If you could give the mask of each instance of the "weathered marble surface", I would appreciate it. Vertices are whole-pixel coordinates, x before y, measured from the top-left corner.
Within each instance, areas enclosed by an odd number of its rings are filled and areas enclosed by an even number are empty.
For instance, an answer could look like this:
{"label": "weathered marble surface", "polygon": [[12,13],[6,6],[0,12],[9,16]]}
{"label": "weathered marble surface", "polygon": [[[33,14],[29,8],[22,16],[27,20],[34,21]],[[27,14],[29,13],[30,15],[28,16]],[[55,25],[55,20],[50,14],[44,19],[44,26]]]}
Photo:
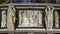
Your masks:
{"label": "weathered marble surface", "polygon": [[2,11],[2,16],[1,27],[6,27],[7,23],[6,25],[6,11]]}
{"label": "weathered marble surface", "polygon": [[59,28],[59,16],[58,11],[55,11],[55,27],[58,28]]}
{"label": "weathered marble surface", "polygon": [[[42,12],[44,11],[36,10],[20,10],[19,13],[19,26],[17,27],[43,27],[42,22]],[[25,13],[22,13],[23,12]]]}
{"label": "weathered marble surface", "polygon": [[[52,29],[53,27],[53,11],[54,11],[53,7],[50,7],[48,5],[45,11],[46,15],[45,16],[45,20],[46,28],[48,29]],[[51,10],[51,8],[52,8],[52,9]]]}
{"label": "weathered marble surface", "polygon": [[20,33],[15,33],[18,34],[45,34],[47,33],[43,33],[39,32],[41,33],[37,32],[36,33],[34,32],[30,33],[26,32],[22,32]]}

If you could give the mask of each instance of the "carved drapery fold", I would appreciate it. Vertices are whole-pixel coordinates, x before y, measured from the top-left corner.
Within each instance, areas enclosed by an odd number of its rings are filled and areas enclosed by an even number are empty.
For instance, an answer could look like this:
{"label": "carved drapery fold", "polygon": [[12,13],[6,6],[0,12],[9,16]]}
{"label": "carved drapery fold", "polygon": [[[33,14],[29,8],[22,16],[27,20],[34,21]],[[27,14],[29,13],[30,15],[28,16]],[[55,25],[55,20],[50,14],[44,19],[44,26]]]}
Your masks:
{"label": "carved drapery fold", "polygon": [[54,8],[49,6],[48,5],[45,11],[46,14],[45,17],[46,28],[48,29],[52,29],[53,27],[53,14]]}
{"label": "carved drapery fold", "polygon": [[[41,27],[39,26],[43,27],[42,22],[42,11],[38,10],[20,10],[19,13],[19,23],[20,27]],[[23,12],[24,12],[24,13],[23,14]],[[22,21],[23,21],[23,22],[22,23]]]}

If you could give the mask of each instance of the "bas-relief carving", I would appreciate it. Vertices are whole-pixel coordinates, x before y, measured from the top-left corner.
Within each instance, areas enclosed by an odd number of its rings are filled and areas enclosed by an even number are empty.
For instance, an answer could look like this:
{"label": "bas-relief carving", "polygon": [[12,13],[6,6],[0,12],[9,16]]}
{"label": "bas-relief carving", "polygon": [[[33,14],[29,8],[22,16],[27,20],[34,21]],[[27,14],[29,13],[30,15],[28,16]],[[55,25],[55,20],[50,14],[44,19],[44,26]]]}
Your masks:
{"label": "bas-relief carving", "polygon": [[[42,20],[42,15],[43,11],[39,10],[19,10],[19,23],[18,27],[43,27]],[[52,30],[53,24],[53,17],[54,19],[53,14],[54,8],[53,7],[51,8],[52,7],[47,7],[45,14],[46,13],[45,17],[46,16],[45,20],[46,28],[51,28]],[[1,27],[5,27],[6,25],[6,11],[2,11],[2,18],[1,25],[2,23]],[[57,17],[56,16],[58,16],[58,14],[59,13],[55,12],[55,17],[56,18],[55,21],[57,24],[55,24],[55,27],[59,27],[58,22],[59,17]],[[13,12],[13,17],[15,14],[15,12]],[[14,18],[14,24],[15,22],[15,16]],[[57,19],[57,20],[56,21],[56,19]],[[47,25],[48,25],[48,26],[47,27]]]}
{"label": "bas-relief carving", "polygon": [[6,27],[6,11],[2,11],[2,16],[1,27]]}
{"label": "bas-relief carving", "polygon": [[[23,27],[43,27],[42,22],[42,11],[38,10],[24,10],[24,12],[22,15],[21,12],[23,12],[23,11],[19,11],[19,23],[20,25],[18,26]],[[22,21],[24,22],[21,22]]]}
{"label": "bas-relief carving", "polygon": [[55,11],[55,27],[58,28],[59,28],[59,16],[58,11]]}

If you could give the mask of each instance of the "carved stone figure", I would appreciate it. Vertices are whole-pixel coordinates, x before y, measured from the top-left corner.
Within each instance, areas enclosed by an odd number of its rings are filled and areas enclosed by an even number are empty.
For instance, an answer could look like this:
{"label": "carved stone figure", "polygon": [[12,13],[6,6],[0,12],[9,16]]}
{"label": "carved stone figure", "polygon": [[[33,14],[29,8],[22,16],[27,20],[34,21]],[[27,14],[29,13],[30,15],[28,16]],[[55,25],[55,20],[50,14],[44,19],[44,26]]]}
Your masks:
{"label": "carved stone figure", "polygon": [[59,28],[59,16],[58,11],[55,11],[55,27],[58,28]]}
{"label": "carved stone figure", "polygon": [[[42,11],[38,10],[19,10],[19,23],[18,27],[43,27],[42,22]],[[22,14],[22,12],[23,12],[23,13]]]}
{"label": "carved stone figure", "polygon": [[2,16],[1,27],[6,27],[6,11],[2,11]]}

